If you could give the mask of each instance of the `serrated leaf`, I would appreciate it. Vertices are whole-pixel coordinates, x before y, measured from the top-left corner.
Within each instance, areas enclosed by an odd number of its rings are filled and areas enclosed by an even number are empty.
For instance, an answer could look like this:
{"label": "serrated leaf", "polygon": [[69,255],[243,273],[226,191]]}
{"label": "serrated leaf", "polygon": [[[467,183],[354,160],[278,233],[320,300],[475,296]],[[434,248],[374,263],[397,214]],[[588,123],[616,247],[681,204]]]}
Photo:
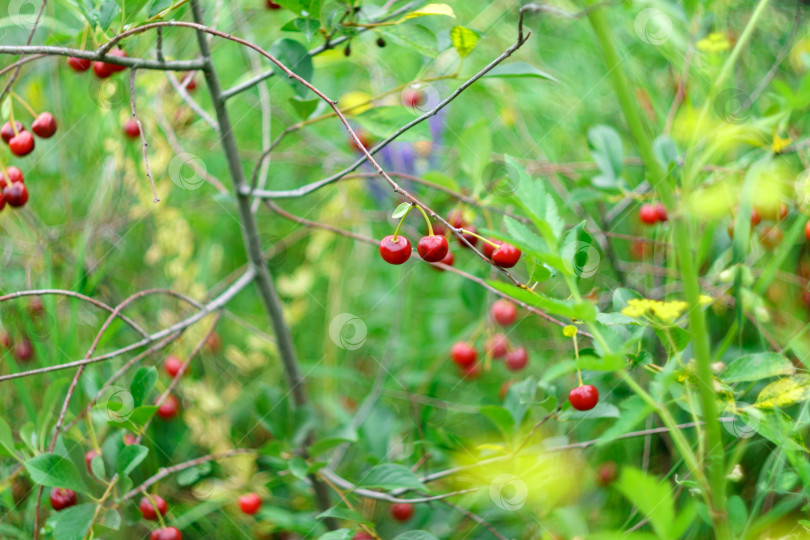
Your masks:
{"label": "serrated leaf", "polygon": [[512,240],[521,247],[531,252],[542,253],[548,253],[549,249],[545,241],[532,231],[525,225],[519,221],[509,216],[504,216],[504,225]]}
{"label": "serrated leaf", "polygon": [[801,374],[791,377],[783,378],[768,385],[761,391],[754,405],[757,408],[765,409],[779,407],[785,407],[806,400],[810,397],[810,375],[806,374]]}
{"label": "serrated leaf", "polygon": [[33,481],[37,484],[49,487],[60,487],[70,489],[82,493],[87,493],[87,487],[84,483],[76,466],[69,460],[62,456],[51,453],[46,453],[33,457],[25,462],[25,467]]}
{"label": "serrated leaf", "polygon": [[788,358],[775,352],[765,352],[741,356],[730,362],[722,372],[720,378],[726,383],[755,381],[771,377],[791,375],[795,372],[795,368]]}
{"label": "serrated leaf", "polygon": [[538,78],[558,82],[556,78],[532,65],[525,62],[514,62],[506,64],[500,64],[485,74],[485,77],[512,78]]}
{"label": "serrated leaf", "polygon": [[415,474],[410,471],[410,469],[402,465],[389,463],[375,466],[363,477],[360,483],[365,487],[369,487],[385,489],[394,489],[403,488],[424,491],[427,489]]}
{"label": "serrated leaf", "polygon": [[549,313],[558,315],[572,319],[578,319],[587,322],[595,321],[597,313],[596,308],[588,302],[576,303],[554,299],[538,293],[534,293],[518,287],[514,285],[494,280],[488,280],[488,284],[500,291],[526,304],[540,308]]}
{"label": "serrated leaf", "polygon": [[450,34],[451,40],[460,57],[464,58],[470,54],[478,42],[478,37],[476,33],[462,26],[456,26],[451,29]]}

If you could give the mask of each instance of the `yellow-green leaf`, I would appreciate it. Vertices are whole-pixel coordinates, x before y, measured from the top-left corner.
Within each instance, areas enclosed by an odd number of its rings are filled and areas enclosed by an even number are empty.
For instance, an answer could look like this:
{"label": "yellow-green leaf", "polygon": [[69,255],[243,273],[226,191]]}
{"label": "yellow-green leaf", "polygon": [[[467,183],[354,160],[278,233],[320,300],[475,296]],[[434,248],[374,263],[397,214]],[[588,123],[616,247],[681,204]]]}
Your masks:
{"label": "yellow-green leaf", "polygon": [[810,399],[810,375],[806,374],[802,374],[791,377],[784,378],[767,385],[760,393],[754,406],[765,409],[788,406],[805,400]]}
{"label": "yellow-green leaf", "polygon": [[396,22],[397,24],[408,20],[414,18],[433,15],[441,15],[456,18],[452,7],[447,4],[435,3],[426,5],[425,6],[407,14]]}
{"label": "yellow-green leaf", "polygon": [[459,55],[463,58],[469,55],[476,45],[479,37],[472,31],[462,26],[456,26],[451,29],[450,35],[453,45]]}

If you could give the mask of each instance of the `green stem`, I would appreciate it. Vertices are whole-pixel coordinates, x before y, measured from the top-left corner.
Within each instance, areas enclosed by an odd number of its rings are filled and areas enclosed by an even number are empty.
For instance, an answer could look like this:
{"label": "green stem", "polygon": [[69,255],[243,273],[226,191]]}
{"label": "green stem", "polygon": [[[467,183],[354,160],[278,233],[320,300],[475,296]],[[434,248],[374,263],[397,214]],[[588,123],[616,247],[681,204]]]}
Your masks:
{"label": "green stem", "polygon": [[[717,417],[716,397],[713,387],[709,338],[704,312],[699,304],[700,288],[692,251],[691,233],[687,215],[672,213],[672,233],[686,301],[689,305],[689,329],[692,335],[693,350],[697,366],[697,375],[706,434],[706,466],[711,492],[707,494],[716,537],[721,540],[726,540],[732,537],[727,517],[726,481],[721,427]],[[612,30],[608,23],[603,9],[593,9],[588,17],[601,46],[617,97],[646,169],[652,186],[668,209],[675,208],[675,190],[667,174],[655,156],[650,138],[644,126],[629,82],[621,66],[621,62],[613,41]],[[644,390],[624,372],[623,379],[638,393]],[[704,476],[697,461],[687,461],[695,476]],[[668,410],[657,405],[659,414],[666,424],[665,416],[671,420]],[[684,439],[677,444],[689,448]],[[594,5],[597,0],[589,0],[589,4]]]}
{"label": "green stem", "polygon": [[497,249],[500,245],[488,239],[468,230],[462,228],[458,230],[463,234],[472,236],[484,242],[489,244]]}
{"label": "green stem", "polygon": [[415,205],[411,205],[401,218],[395,231],[392,239],[393,243],[397,243],[397,240],[399,232],[403,224],[405,219],[408,215],[413,209]]}
{"label": "green stem", "polygon": [[429,237],[434,235],[434,231],[430,220],[428,216],[422,207],[418,205],[416,205],[416,206],[423,216],[427,224]]}

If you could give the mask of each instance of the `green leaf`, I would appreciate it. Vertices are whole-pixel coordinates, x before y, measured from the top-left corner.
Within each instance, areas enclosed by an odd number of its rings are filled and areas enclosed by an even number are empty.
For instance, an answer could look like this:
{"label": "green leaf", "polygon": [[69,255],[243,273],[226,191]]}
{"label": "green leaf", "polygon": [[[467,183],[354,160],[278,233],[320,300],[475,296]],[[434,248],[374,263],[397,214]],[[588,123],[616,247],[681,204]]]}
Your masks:
{"label": "green leaf", "polygon": [[428,4],[412,12],[408,13],[395,23],[398,24],[417,17],[438,15],[452,17],[450,18],[455,18],[454,12],[451,6],[441,3],[431,3],[433,4]]}
{"label": "green leaf", "polygon": [[295,32],[300,32],[304,34],[307,40],[311,40],[314,35],[321,27],[321,22],[319,19],[311,18],[302,18],[298,17],[290,21],[280,28],[282,31]]}
{"label": "green leaf", "polygon": [[656,138],[653,144],[654,153],[657,159],[664,169],[668,169],[671,164],[677,164],[679,157],[677,148],[673,140],[665,135],[661,135]]}
{"label": "green leaf", "polygon": [[58,512],[53,524],[53,536],[54,540],[82,540],[89,530],[96,510],[96,505],[91,503],[87,503],[65,509]]}
{"label": "green leaf", "polygon": [[492,421],[494,425],[498,428],[505,437],[509,436],[515,426],[514,419],[508,410],[503,407],[494,405],[480,407],[480,412],[485,416]]}
{"label": "green leaf", "polygon": [[394,41],[406,47],[410,48],[427,57],[435,59],[438,55],[438,42],[436,36],[433,31],[423,25],[415,24],[386,27],[384,33]]}
{"label": "green leaf", "polygon": [[806,400],[810,397],[810,375],[806,374],[801,374],[791,377],[783,378],[768,385],[760,392],[754,405],[755,407],[765,409],[779,407],[785,407]]}
{"label": "green leaf", "polygon": [[140,368],[135,374],[130,385],[130,390],[135,406],[143,405],[144,400],[152,389],[158,378],[157,369],[153,366]]}
{"label": "green leaf", "polygon": [[308,466],[305,460],[299,457],[294,457],[289,463],[289,469],[294,476],[302,480],[307,480],[308,476]]}
{"label": "green leaf", "polygon": [[4,450],[3,454],[9,456],[15,456],[15,447],[12,432],[9,426],[3,418],[0,418],[0,449]]}
{"label": "green leaf", "polygon": [[720,377],[723,381],[729,383],[754,381],[777,376],[791,375],[795,372],[795,368],[788,358],[775,352],[764,352],[741,356],[730,362],[723,371]]}
{"label": "green leaf", "polygon": [[64,457],[51,453],[45,453],[34,457],[25,462],[25,466],[32,480],[37,484],[49,487],[60,487],[69,489],[83,493],[87,493],[87,487],[84,483],[77,468],[71,461]]}
{"label": "green leaf", "polygon": [[621,138],[616,130],[609,126],[603,125],[598,125],[588,129],[588,141],[591,148],[591,154],[601,174],[593,178],[594,186],[602,188],[616,188],[623,168],[623,150]]}
{"label": "green leaf", "polygon": [[104,0],[99,10],[99,26],[105,31],[108,29],[115,18],[120,12],[118,4],[116,0]]}
{"label": "green leaf", "polygon": [[460,286],[460,294],[462,302],[467,309],[472,313],[480,313],[482,307],[486,299],[486,290],[479,286],[478,284],[471,280],[464,280]]}
{"label": "green leaf", "polygon": [[531,403],[534,400],[537,388],[537,381],[532,376],[510,386],[504,401],[504,407],[511,415],[515,425],[520,425]]}
{"label": "green leaf", "polygon": [[545,241],[536,234],[525,225],[519,221],[509,216],[504,216],[504,225],[512,243],[530,252],[542,254],[549,252],[549,248]]}
{"label": "green leaf", "polygon": [[516,78],[517,77],[521,78],[525,77],[534,78],[538,78],[558,82],[556,78],[545,72],[525,62],[515,62],[506,64],[500,64],[488,72],[484,77]]}
{"label": "green leaf", "polygon": [[149,18],[153,17],[162,11],[166,9],[172,5],[172,0],[153,0],[150,4],[147,12]]}
{"label": "green leaf", "polygon": [[363,477],[360,483],[365,487],[369,487],[385,489],[394,489],[403,488],[423,491],[428,490],[415,474],[411,472],[409,468],[402,465],[389,463],[375,466]]}
{"label": "green leaf", "polygon": [[566,266],[565,270],[569,275],[573,275],[581,278],[588,278],[594,276],[599,269],[601,261],[601,255],[591,235],[585,229],[585,222],[583,221],[568,231],[563,238],[560,257]]}
{"label": "green leaf", "polygon": [[582,411],[571,408],[566,411],[565,416],[570,418],[581,419],[610,418],[620,418],[621,414],[618,408],[614,405],[604,402],[599,402],[595,407],[589,410]]}
{"label": "green leaf", "polygon": [[[314,71],[312,60],[305,46],[297,41],[288,38],[284,38],[277,41],[270,47],[269,52],[273,55],[290,70],[307,81],[311,81]],[[295,92],[300,96],[304,96],[308,93],[308,89],[301,83],[291,78],[287,77],[283,70],[274,64],[273,67],[277,75],[288,81],[293,87]]]}
{"label": "green leaf", "polygon": [[348,442],[357,442],[356,434],[354,437],[327,437],[319,440],[309,447],[308,452],[310,456],[317,456],[342,444]]}
{"label": "green leaf", "polygon": [[638,508],[641,513],[648,518],[656,534],[662,539],[670,538],[668,534],[672,527],[675,515],[672,488],[668,481],[660,481],[638,469],[630,467],[624,467],[616,486],[625,497]]}
{"label": "green leaf", "polygon": [[412,203],[404,202],[397,206],[391,217],[394,219],[398,219],[402,217],[406,214],[413,208]]}
{"label": "green leaf", "polygon": [[652,412],[652,408],[638,396],[633,395],[620,403],[621,413],[618,419],[611,427],[604,431],[598,439],[597,446],[603,445],[613,441],[618,437],[627,433],[637,428]]}
{"label": "green leaf", "polygon": [[472,52],[478,41],[478,37],[476,33],[462,26],[454,26],[449,33],[454,47],[462,58],[466,57]]}
{"label": "green leaf", "polygon": [[[386,138],[392,135],[401,127],[414,119],[413,114],[406,108],[399,106],[374,107],[354,117],[361,126],[378,138]],[[427,122],[421,122],[397,137],[397,141],[411,142],[431,140],[430,128]]]}
{"label": "green leaf", "polygon": [[146,457],[149,451],[147,447],[139,445],[133,444],[124,447],[118,455],[116,469],[119,474],[123,476],[128,476]]}
{"label": "green leaf", "polygon": [[353,536],[352,530],[346,528],[343,528],[328,532],[318,537],[318,540],[350,540]]}
{"label": "green leaf", "polygon": [[421,530],[412,530],[414,531],[409,531],[396,536],[394,540],[438,540],[435,536],[425,531]]}
{"label": "green leaf", "polygon": [[335,506],[317,515],[317,519],[321,519],[329,517],[335,518],[340,520],[357,522],[366,524],[370,522],[364,518],[361,514],[354,510],[347,508]]}
{"label": "green leaf", "polygon": [[510,283],[506,283],[495,280],[488,280],[487,283],[498,290],[526,304],[540,308],[549,313],[573,319],[578,319],[587,322],[591,322],[595,321],[597,313],[596,309],[591,303],[584,301],[580,303],[576,303],[554,299],[541,294],[528,291],[520,288]]}
{"label": "green leaf", "polygon": [[317,108],[318,104],[322,101],[318,98],[310,99],[304,99],[299,96],[294,96],[289,101],[289,102],[298,115],[303,120],[308,119]]}

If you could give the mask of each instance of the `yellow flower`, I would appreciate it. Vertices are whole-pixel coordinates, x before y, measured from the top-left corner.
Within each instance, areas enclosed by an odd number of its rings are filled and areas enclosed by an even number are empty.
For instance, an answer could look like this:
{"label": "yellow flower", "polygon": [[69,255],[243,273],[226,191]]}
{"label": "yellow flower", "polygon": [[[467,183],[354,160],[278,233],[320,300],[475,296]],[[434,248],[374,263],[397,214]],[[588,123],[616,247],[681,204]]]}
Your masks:
{"label": "yellow flower", "polygon": [[777,134],[775,134],[773,140],[772,145],[772,149],[775,154],[780,154],[789,146],[792,141],[790,138],[782,138]]}
{"label": "yellow flower", "polygon": [[705,38],[701,40],[697,43],[697,48],[700,50],[714,53],[730,49],[730,42],[726,35],[722,33],[715,32],[710,34]]}
{"label": "yellow flower", "polygon": [[706,305],[710,305],[714,300],[711,296],[705,295],[700,295],[699,298],[699,305],[706,306]]}

